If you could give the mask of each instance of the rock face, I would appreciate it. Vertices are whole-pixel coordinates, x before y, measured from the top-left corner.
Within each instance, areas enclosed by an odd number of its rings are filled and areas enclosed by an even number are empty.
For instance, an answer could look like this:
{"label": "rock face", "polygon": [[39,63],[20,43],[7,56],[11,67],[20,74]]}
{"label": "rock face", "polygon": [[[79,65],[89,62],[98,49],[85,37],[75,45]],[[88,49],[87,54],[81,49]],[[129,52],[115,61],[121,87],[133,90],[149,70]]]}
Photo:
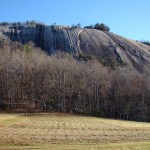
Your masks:
{"label": "rock face", "polygon": [[27,43],[31,41],[37,46],[41,48],[49,54],[54,54],[58,50],[64,51],[69,53],[77,57],[81,54],[85,56],[94,56],[100,59],[106,58],[110,60],[123,61],[132,68],[136,68],[139,72],[146,72],[150,73],[150,46],[145,45],[119,36],[115,34],[109,32],[105,32],[93,29],[74,28],[62,26],[47,26],[38,24],[36,25],[16,25],[14,26],[10,25],[4,26],[0,26],[0,38],[4,40],[9,39],[15,42],[15,41],[19,42],[23,44]]}
{"label": "rock face", "polygon": [[31,41],[35,43],[36,45],[37,46],[41,48],[50,54],[53,54],[57,51],[55,50],[60,50],[71,53],[75,55],[76,55],[78,48],[79,50],[79,44],[78,46],[79,40],[79,33],[80,33],[82,29],[72,29],[68,27],[57,26],[53,26],[35,25],[29,26],[1,26],[0,29],[1,35],[4,35],[11,39],[11,40],[15,42],[16,41],[20,42],[24,44],[29,42]]}

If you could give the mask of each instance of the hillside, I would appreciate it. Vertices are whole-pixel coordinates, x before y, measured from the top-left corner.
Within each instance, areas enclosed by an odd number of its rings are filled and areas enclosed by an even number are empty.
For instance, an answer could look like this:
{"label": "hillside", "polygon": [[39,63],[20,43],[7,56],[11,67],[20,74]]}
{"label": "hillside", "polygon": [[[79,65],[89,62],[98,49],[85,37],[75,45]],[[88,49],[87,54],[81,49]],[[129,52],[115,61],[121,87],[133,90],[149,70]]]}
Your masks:
{"label": "hillside", "polygon": [[[54,25],[50,26],[42,25],[43,24],[21,25],[13,24],[11,25],[0,25],[0,35],[1,43],[6,40],[7,41],[11,41],[15,42],[17,41],[23,44],[27,43],[32,41],[36,46],[41,48],[49,54],[54,54],[57,50],[63,51],[69,53],[75,57],[82,57],[86,59],[93,57],[93,56],[102,61],[105,61],[105,63],[111,63],[111,62],[119,64],[117,65],[127,64],[129,68],[133,68],[141,72],[150,73],[150,46],[124,38],[113,33],[109,32],[104,32],[99,30],[91,29],[77,28],[73,27],[59,26]],[[6,43],[9,45],[9,42]]]}
{"label": "hillside", "polygon": [[14,24],[2,26],[0,26],[0,110],[12,112],[12,111],[27,112],[46,111],[67,112],[109,118],[113,118],[129,120],[150,121],[150,78],[149,74],[150,70],[150,61],[149,57],[150,51],[150,46],[145,45],[119,36],[109,32],[105,32],[93,29],[85,29],[72,27],[56,26],[47,26],[39,24],[31,24],[33,25],[22,24],[18,25]]}

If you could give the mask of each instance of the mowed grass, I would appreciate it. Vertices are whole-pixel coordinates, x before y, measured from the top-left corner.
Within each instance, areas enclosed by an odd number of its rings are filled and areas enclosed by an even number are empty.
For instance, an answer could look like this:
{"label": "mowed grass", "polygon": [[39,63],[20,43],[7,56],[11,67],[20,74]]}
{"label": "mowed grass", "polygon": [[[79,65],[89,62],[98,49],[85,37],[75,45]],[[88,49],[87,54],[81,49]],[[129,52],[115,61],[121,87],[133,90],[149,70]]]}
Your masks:
{"label": "mowed grass", "polygon": [[6,127],[7,127],[16,123],[21,123],[19,122],[24,121],[28,119],[26,118],[20,114],[11,114],[13,115],[9,114],[5,114],[3,113],[1,114],[0,115],[0,129]]}
{"label": "mowed grass", "polygon": [[150,124],[146,123],[123,121],[109,119],[105,119],[93,117],[87,117],[68,114],[56,113],[39,113],[37,114],[29,114],[28,116],[24,116],[24,114],[0,114],[0,149],[6,150],[31,149],[47,149],[62,150],[68,149],[75,150],[79,149],[84,150],[97,150],[95,149],[102,150],[118,150],[129,150],[135,149],[140,150],[145,149],[150,150]]}

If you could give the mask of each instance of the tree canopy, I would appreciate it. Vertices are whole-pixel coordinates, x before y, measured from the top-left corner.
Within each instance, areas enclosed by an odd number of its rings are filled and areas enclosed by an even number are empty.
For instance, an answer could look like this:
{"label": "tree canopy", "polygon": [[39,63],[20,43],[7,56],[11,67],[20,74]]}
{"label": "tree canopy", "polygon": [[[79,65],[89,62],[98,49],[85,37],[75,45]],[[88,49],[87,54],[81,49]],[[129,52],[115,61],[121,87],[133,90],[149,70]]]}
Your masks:
{"label": "tree canopy", "polygon": [[84,28],[93,29],[95,29],[103,31],[110,31],[110,28],[106,25],[103,23],[97,23],[94,25],[85,26]]}

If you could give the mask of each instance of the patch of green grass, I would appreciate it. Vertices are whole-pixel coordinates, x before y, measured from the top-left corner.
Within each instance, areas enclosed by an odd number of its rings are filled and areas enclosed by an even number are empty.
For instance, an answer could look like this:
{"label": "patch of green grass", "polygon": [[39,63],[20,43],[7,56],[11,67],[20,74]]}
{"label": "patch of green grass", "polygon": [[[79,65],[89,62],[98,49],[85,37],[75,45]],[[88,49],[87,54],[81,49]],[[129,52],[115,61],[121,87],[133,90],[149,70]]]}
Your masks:
{"label": "patch of green grass", "polygon": [[7,114],[0,114],[0,129],[4,127],[7,127],[12,125],[16,123],[20,123],[20,122],[28,120],[27,119],[27,117],[22,116],[24,115],[17,114],[19,115],[13,114],[15,115]]}

